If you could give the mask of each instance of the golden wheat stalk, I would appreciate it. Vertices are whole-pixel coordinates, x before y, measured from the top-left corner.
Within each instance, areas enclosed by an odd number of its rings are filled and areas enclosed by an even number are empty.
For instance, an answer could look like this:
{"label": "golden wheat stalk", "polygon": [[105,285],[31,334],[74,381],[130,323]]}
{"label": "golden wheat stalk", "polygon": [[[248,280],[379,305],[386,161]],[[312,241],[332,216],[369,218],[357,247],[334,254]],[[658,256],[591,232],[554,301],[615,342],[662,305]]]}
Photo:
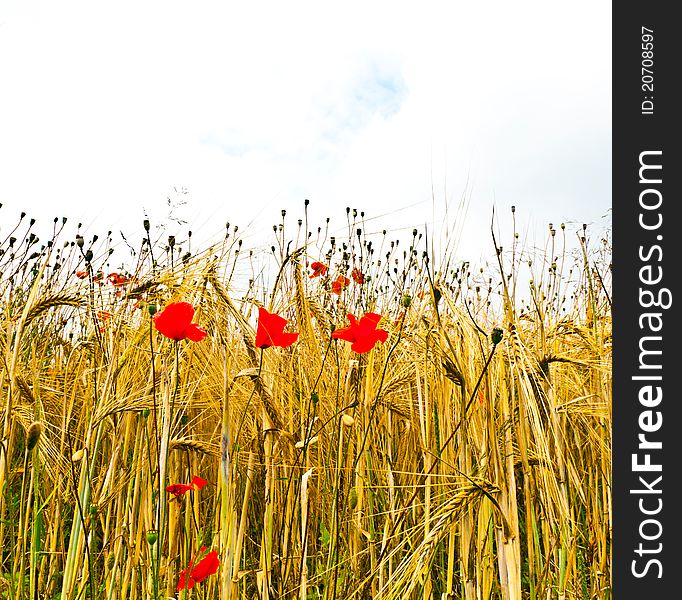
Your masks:
{"label": "golden wheat stalk", "polygon": [[62,306],[80,307],[84,305],[84,301],[83,299],[73,295],[60,293],[49,296],[36,302],[29,310],[26,316],[25,325],[27,325],[39,316],[50,309],[55,307]]}
{"label": "golden wheat stalk", "polygon": [[169,450],[178,450],[191,451],[210,456],[218,456],[220,451],[217,445],[190,438],[172,438],[169,443]]}

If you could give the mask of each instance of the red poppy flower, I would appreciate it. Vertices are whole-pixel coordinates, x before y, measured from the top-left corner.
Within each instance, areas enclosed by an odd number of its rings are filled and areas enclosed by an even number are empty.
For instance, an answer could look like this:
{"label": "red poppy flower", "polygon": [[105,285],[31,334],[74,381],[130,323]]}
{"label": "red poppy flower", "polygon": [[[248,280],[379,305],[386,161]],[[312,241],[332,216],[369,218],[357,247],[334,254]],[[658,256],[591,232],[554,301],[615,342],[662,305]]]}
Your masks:
{"label": "red poppy flower", "polygon": [[367,313],[358,321],[354,315],[348,313],[348,318],[351,323],[349,327],[338,329],[332,333],[332,338],[344,340],[352,343],[351,349],[358,353],[364,353],[370,351],[375,345],[377,341],[385,342],[388,336],[388,332],[382,329],[376,329],[382,315],[374,313]]}
{"label": "red poppy flower", "polygon": [[176,497],[184,494],[189,491],[193,490],[193,486],[185,484],[173,484],[166,487],[166,491],[172,494]]}
{"label": "red poppy flower", "polygon": [[107,280],[115,286],[120,286],[126,284],[130,279],[126,276],[121,274],[115,273],[111,273],[107,276]]}
{"label": "red poppy flower", "polygon": [[165,336],[176,341],[183,340],[187,338],[193,341],[202,341],[207,335],[206,331],[197,325],[191,322],[194,315],[194,309],[191,304],[184,302],[177,302],[170,304],[161,312],[154,316],[154,325],[157,330]]}
{"label": "red poppy flower", "polygon": [[[211,575],[217,572],[220,563],[216,551],[211,551],[195,565],[190,562],[188,569],[180,572],[180,576],[176,591],[184,589],[191,589],[196,584],[201,582]],[[201,552],[205,551],[205,547],[202,547]],[[189,571],[189,576],[186,575]]]}
{"label": "red poppy flower", "polygon": [[80,279],[84,279],[86,278],[88,274],[87,271],[76,271],[75,276]]}
{"label": "red poppy flower", "polygon": [[257,330],[255,343],[258,348],[267,348],[271,346],[279,346],[283,348],[290,346],[297,340],[299,333],[295,332],[287,333],[283,331],[288,321],[279,315],[269,312],[263,308],[259,308],[259,313]]}
{"label": "red poppy flower", "polygon": [[166,487],[166,491],[172,494],[176,497],[183,495],[187,492],[195,489],[199,490],[207,484],[208,482],[202,478],[195,475],[192,479],[190,484],[173,484]]}
{"label": "red poppy flower", "polygon": [[102,271],[98,271],[93,277],[94,281],[99,283],[100,285],[102,284],[104,279],[104,275]]}
{"label": "red poppy flower", "polygon": [[346,288],[349,284],[350,280],[346,277],[342,275],[339,275],[336,280],[332,282],[332,292],[339,295],[341,294],[342,290]]}
{"label": "red poppy flower", "polygon": [[353,280],[356,284],[360,284],[360,285],[364,283],[364,277],[360,269],[356,267],[352,269],[351,276]]}
{"label": "red poppy flower", "polygon": [[310,266],[314,273],[309,278],[314,278],[320,276],[320,275],[324,276],[328,270],[328,266],[318,261],[314,261]]}

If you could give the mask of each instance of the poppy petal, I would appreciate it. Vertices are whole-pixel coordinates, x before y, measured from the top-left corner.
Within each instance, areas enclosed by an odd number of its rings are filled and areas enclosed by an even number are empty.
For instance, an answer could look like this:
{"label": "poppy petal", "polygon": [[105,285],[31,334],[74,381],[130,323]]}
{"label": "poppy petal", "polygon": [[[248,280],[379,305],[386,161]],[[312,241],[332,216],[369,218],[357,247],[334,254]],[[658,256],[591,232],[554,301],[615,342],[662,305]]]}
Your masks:
{"label": "poppy petal", "polygon": [[192,341],[198,342],[203,340],[207,335],[207,333],[204,329],[193,323],[191,323],[186,330],[186,337]]}
{"label": "poppy petal", "polygon": [[[274,345],[272,334],[277,328],[277,319],[273,319],[272,317],[277,317],[284,320],[276,315],[270,313],[265,309],[259,306],[259,312],[256,336],[256,346],[260,348],[266,348]],[[282,329],[286,323],[281,325]]]}
{"label": "poppy petal", "polygon": [[373,349],[375,345],[377,340],[370,337],[363,337],[354,342],[351,346],[351,349],[355,352],[361,354],[369,351]]}
{"label": "poppy petal", "polygon": [[357,328],[359,324],[355,316],[351,314],[348,314],[347,317],[351,324],[352,329],[353,328]]}
{"label": "poppy petal", "polygon": [[190,324],[194,315],[194,309],[192,305],[186,302],[178,302],[170,304],[161,312],[154,316],[154,325],[157,330],[168,338],[179,341],[187,337],[186,331]]}
{"label": "poppy petal", "polygon": [[216,551],[211,551],[200,561],[197,564],[192,571],[191,576],[198,584],[209,576],[217,572],[220,563]]}
{"label": "poppy petal", "polygon": [[276,314],[270,313],[260,306],[255,344],[258,347],[264,349],[273,346],[279,346],[285,348],[293,344],[298,337],[299,333],[284,333],[284,328],[289,321]]}
{"label": "poppy petal", "polygon": [[332,333],[332,338],[345,340],[352,343],[351,349],[355,352],[360,353],[364,353],[369,351],[375,346],[377,341],[385,342],[388,338],[388,334],[385,330],[376,328],[382,317],[378,314],[374,313],[367,313],[359,320],[352,314],[347,315],[348,319],[351,323],[349,327],[338,329]]}
{"label": "poppy petal", "polygon": [[332,334],[332,338],[350,342],[355,342],[355,336],[353,333],[352,327],[348,327],[335,330]]}
{"label": "poppy petal", "polygon": [[298,332],[284,332],[279,336],[277,345],[283,348],[287,348],[297,341],[299,334]]}
{"label": "poppy petal", "polygon": [[177,593],[183,589],[192,589],[196,583],[194,579],[191,575],[187,578],[185,570],[180,572],[178,584],[176,589]]}
{"label": "poppy petal", "polygon": [[189,491],[193,489],[191,485],[182,484],[176,483],[166,487],[166,491],[172,494],[177,497],[184,494]]}
{"label": "poppy petal", "polygon": [[208,481],[198,476],[194,476],[192,479],[192,484],[199,490],[209,483],[208,482]]}
{"label": "poppy petal", "polygon": [[373,329],[375,329],[381,319],[381,315],[374,313],[366,313],[360,320],[360,326],[369,326]]}

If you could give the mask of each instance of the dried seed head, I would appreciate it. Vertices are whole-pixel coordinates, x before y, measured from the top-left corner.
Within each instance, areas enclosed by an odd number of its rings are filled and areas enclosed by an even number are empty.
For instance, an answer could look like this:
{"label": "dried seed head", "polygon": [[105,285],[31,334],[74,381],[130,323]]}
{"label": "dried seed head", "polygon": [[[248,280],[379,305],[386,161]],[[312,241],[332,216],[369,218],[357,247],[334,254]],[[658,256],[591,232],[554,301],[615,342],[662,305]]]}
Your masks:
{"label": "dried seed head", "polygon": [[79,462],[83,457],[84,453],[84,449],[79,449],[79,450],[75,452],[72,456],[72,462]]}
{"label": "dried seed head", "polygon": [[317,443],[318,439],[318,436],[312,436],[307,442],[304,440],[302,440],[296,443],[295,446],[296,449],[303,449],[307,444],[307,446],[311,446],[316,443]]}
{"label": "dried seed head", "polygon": [[44,428],[41,422],[36,421],[31,424],[28,429],[27,436],[27,450],[30,452],[35,448],[39,441],[40,436],[43,432]]}
{"label": "dried seed head", "polygon": [[347,414],[343,414],[341,418],[342,424],[348,427],[351,427],[354,423],[354,418],[351,416]]}

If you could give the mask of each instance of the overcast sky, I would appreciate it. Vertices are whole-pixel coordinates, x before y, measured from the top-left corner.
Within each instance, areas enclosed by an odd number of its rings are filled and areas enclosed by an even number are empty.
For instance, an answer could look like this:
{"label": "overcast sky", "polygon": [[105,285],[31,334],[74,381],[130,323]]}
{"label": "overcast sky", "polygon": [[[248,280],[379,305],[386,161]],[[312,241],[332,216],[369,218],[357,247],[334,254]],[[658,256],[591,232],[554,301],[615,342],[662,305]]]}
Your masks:
{"label": "overcast sky", "polygon": [[127,2],[4,0],[0,8],[0,189],[0,236],[22,209],[43,222],[62,215],[81,222],[93,233],[139,230],[145,212],[158,221],[167,213],[166,198],[187,200],[176,215],[188,221],[199,240],[222,235],[227,220],[247,232],[255,244],[264,240],[285,207],[294,220],[302,214],[303,198],[309,198],[313,226],[329,216],[342,227],[347,205],[364,211],[376,230],[428,225],[432,231],[460,226],[460,253],[477,254],[489,247],[488,227],[493,204],[506,222],[511,204],[530,241],[544,239],[548,222],[609,224],[611,200],[611,2],[276,2]]}

